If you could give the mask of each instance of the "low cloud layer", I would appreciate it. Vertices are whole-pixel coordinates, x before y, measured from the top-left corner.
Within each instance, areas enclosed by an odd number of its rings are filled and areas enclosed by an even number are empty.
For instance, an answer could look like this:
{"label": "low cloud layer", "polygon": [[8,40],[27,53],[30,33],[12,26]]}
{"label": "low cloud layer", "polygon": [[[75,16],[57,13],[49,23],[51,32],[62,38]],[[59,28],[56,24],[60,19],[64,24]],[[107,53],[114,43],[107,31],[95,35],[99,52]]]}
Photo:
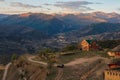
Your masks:
{"label": "low cloud layer", "polygon": [[94,9],[91,8],[86,6],[92,4],[96,4],[98,3],[94,3],[85,1],[70,1],[68,2],[56,2],[54,5],[54,6],[62,8],[69,9],[76,11],[89,11]]}
{"label": "low cloud layer", "polygon": [[28,4],[24,4],[19,2],[11,2],[11,6],[16,7],[29,8],[41,8],[43,6],[36,6]]}

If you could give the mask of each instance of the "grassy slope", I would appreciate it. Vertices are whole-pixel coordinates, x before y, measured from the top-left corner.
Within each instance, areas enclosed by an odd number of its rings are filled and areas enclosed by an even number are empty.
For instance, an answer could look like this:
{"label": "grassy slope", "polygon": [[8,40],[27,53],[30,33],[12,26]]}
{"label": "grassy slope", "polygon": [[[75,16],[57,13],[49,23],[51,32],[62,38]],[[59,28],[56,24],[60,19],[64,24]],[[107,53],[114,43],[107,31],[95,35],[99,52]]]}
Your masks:
{"label": "grassy slope", "polygon": [[26,75],[25,76],[30,80],[45,80],[47,72],[47,69],[41,65],[34,63],[32,63],[24,59],[23,61],[22,59],[23,62],[21,67],[17,67],[16,65],[21,64],[21,59],[20,59],[15,62],[14,63],[10,68],[8,73],[7,80],[18,80],[20,78],[20,74],[19,70],[22,69],[26,71]]}
{"label": "grassy slope", "polygon": [[74,60],[74,59],[86,57],[91,57],[96,56],[109,57],[107,54],[107,51],[75,51],[71,52],[71,54],[64,55],[60,56],[60,59],[62,63],[67,63]]}
{"label": "grassy slope", "polygon": [[[90,57],[97,56],[103,56],[101,57],[109,58],[107,54],[107,51],[88,51],[90,52],[86,51],[75,51],[71,52],[68,52],[64,53],[64,56],[63,54],[59,57],[60,63],[67,63],[74,60],[78,58]],[[88,72],[86,71],[89,67],[91,65],[93,66],[91,67],[95,66],[89,63],[88,64],[90,65],[87,66],[85,66],[82,64],[72,67],[65,67],[64,70],[63,75],[61,80],[76,80],[80,79],[80,76],[83,75],[79,72]],[[102,75],[105,68],[106,67],[106,63],[102,63],[99,68],[98,68],[88,77],[90,78],[86,80],[92,80],[94,79],[99,80],[103,80],[103,75]],[[55,78],[55,74],[57,74],[57,72],[56,68],[53,68],[51,73],[47,78],[47,80],[53,80]],[[97,76],[94,76],[95,75]]]}
{"label": "grassy slope", "polygon": [[[27,72],[27,76],[29,77],[33,77],[32,78],[28,80],[54,80],[56,76],[57,72],[57,68],[55,67],[54,67],[49,71],[51,71],[49,75],[48,75],[46,79],[45,78],[47,73],[47,69],[44,67],[38,64],[32,63],[28,61],[26,60],[28,59],[24,59],[24,64],[26,63],[29,65],[24,65],[23,69],[24,68]],[[81,51],[75,50],[77,51],[73,51],[68,54],[65,54],[69,52],[65,52],[64,56],[63,54],[59,57],[60,63],[67,63],[76,59],[79,58],[89,57],[98,56],[108,57],[107,55],[107,51],[88,51],[90,52],[85,51]],[[64,77],[66,78],[64,75],[70,76],[74,76],[73,77],[68,79],[68,80],[72,80],[80,78],[80,76],[78,75],[74,75],[74,73],[79,73],[81,69],[82,70],[84,71],[88,66],[86,67],[81,66],[83,65],[78,65],[78,67],[76,68],[72,67],[74,68],[69,67],[65,67],[64,69],[63,79]],[[15,66],[17,65],[12,65],[10,68],[8,75],[7,80],[14,80],[12,79],[18,80],[19,76],[20,78],[18,70],[19,69]],[[20,61],[19,60],[15,63],[20,64]],[[97,74],[92,74],[95,75]],[[103,71],[103,68],[102,69]],[[99,79],[99,76],[98,77]]]}
{"label": "grassy slope", "polygon": [[[67,63],[74,60],[78,58],[90,57],[99,56],[107,58],[109,58],[108,54],[106,53],[109,51],[87,51],[73,50],[75,51],[66,52],[62,52],[54,53],[58,56],[60,56],[56,59],[58,59],[58,63]],[[40,61],[47,62],[47,61],[41,58],[39,57],[41,56],[35,56],[37,57],[33,60]]]}

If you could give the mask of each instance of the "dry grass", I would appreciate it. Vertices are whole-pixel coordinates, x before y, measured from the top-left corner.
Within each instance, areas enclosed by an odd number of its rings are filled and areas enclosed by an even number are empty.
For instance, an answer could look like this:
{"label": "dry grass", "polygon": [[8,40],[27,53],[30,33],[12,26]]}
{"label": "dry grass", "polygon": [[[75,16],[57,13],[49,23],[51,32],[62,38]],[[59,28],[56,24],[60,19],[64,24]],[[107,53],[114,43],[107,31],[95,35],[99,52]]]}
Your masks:
{"label": "dry grass", "polygon": [[[95,60],[91,61],[90,62],[89,58],[93,58],[96,56],[104,56],[102,57],[103,60],[103,57],[104,57],[108,57],[106,55],[107,53],[103,51],[98,51],[100,52],[94,51],[94,52],[92,51],[88,52],[78,51],[74,51],[74,54],[63,55],[59,57],[60,63],[67,63],[73,61],[78,61],[79,58],[81,62],[81,58],[82,59],[87,61],[84,61],[76,65],[69,66],[65,66],[64,70],[63,71],[62,79],[60,80],[79,80],[82,75],[89,71],[89,69],[95,68],[94,67],[94,65],[98,59],[95,58]],[[17,70],[22,69],[24,69],[26,72],[26,76],[28,79],[29,80],[54,80],[56,76],[57,72],[57,68],[56,67],[52,67],[50,71],[50,73],[51,74],[47,75],[48,69],[47,71],[47,67],[44,66],[39,64],[33,63],[28,61],[26,57],[25,56],[19,59],[15,62],[14,62],[15,64],[11,66],[9,71],[8,74],[7,80],[18,80],[20,78],[19,71]],[[103,63],[104,64],[101,64],[99,68],[94,71],[90,76],[89,74],[89,78],[86,80],[103,80],[103,75],[102,75],[105,68],[105,63]],[[107,61],[105,59],[107,59],[109,62],[108,58],[106,58],[105,58],[104,61],[105,62]],[[36,59],[34,59],[39,61],[39,58]],[[17,66],[18,64],[22,66]],[[88,59],[86,59],[87,57]]]}
{"label": "dry grass", "polygon": [[15,62],[14,61],[14,65],[11,66],[8,73],[7,80],[20,80],[18,79],[22,76],[20,76],[20,71],[18,70],[24,70],[25,71],[25,75],[24,76],[29,80],[46,80],[47,71],[46,67],[43,66],[39,64],[28,62],[26,59],[22,60],[20,59]]}
{"label": "dry grass", "polygon": [[[64,68],[64,71],[63,76],[61,80],[80,80],[80,76],[81,77],[90,70],[95,68],[93,67],[98,64],[100,63],[95,62],[99,60],[97,60],[95,61],[90,63],[88,60],[88,62],[76,65],[67,67]],[[103,80],[103,72],[106,66],[106,63],[105,65],[104,60],[99,66],[98,68],[93,71],[95,72],[93,72],[88,76],[87,80]]]}
{"label": "dry grass", "polygon": [[88,57],[86,58],[97,56],[106,57],[104,58],[109,58],[108,54],[107,56],[107,51],[74,51],[73,53],[75,54],[65,55],[60,56],[60,59],[62,63],[67,63],[74,60],[79,58],[83,58]]}

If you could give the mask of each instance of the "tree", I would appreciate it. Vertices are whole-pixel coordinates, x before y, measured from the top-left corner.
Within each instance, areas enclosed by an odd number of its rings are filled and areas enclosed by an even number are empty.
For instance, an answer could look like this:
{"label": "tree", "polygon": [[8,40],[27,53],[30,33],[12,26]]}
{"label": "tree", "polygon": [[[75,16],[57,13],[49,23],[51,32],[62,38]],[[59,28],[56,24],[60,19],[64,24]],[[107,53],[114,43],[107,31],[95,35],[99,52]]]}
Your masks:
{"label": "tree", "polygon": [[47,65],[48,63],[47,67],[49,71],[48,74],[50,74],[54,64],[55,63],[57,62],[56,56],[53,54],[48,54],[47,61]]}
{"label": "tree", "polygon": [[11,57],[11,60],[12,62],[17,59],[18,55],[17,57],[17,54],[13,54]]}
{"label": "tree", "polygon": [[44,58],[48,58],[48,57],[50,53],[54,53],[54,51],[48,48],[47,48],[40,50],[36,53],[38,53],[40,57]]}
{"label": "tree", "polygon": [[38,51],[39,57],[43,57],[41,58],[46,60],[48,65],[47,66],[48,72],[49,70],[48,74],[50,74],[52,68],[54,64],[54,62],[55,64],[57,60],[56,59],[56,54],[54,54],[54,50],[48,49],[50,48],[46,48]]}

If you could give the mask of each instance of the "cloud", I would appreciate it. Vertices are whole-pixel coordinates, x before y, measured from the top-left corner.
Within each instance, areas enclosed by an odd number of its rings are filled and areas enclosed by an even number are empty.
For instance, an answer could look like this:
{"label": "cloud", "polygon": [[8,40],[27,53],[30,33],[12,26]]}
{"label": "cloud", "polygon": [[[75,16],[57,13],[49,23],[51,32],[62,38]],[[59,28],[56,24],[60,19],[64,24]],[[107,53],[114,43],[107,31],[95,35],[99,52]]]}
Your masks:
{"label": "cloud", "polygon": [[4,13],[12,14],[21,13],[26,13],[26,11],[4,11]]}
{"label": "cloud", "polygon": [[28,4],[24,4],[19,2],[11,2],[11,4],[10,5],[14,7],[18,7],[27,8],[41,8],[43,6],[37,6]]}
{"label": "cloud", "polygon": [[4,2],[6,0],[0,0],[0,2]]}
{"label": "cloud", "polygon": [[53,5],[51,4],[46,3],[42,5],[47,5],[45,6]]}
{"label": "cloud", "polygon": [[[94,10],[92,8],[88,7],[87,6],[87,5],[92,4],[97,4],[99,3],[95,3],[84,1],[70,1],[68,2],[56,2],[54,5],[54,6],[59,7],[63,9],[64,7],[64,9],[68,9],[71,10],[69,9],[76,11],[87,11]],[[49,5],[50,5],[50,4],[49,3]]]}

